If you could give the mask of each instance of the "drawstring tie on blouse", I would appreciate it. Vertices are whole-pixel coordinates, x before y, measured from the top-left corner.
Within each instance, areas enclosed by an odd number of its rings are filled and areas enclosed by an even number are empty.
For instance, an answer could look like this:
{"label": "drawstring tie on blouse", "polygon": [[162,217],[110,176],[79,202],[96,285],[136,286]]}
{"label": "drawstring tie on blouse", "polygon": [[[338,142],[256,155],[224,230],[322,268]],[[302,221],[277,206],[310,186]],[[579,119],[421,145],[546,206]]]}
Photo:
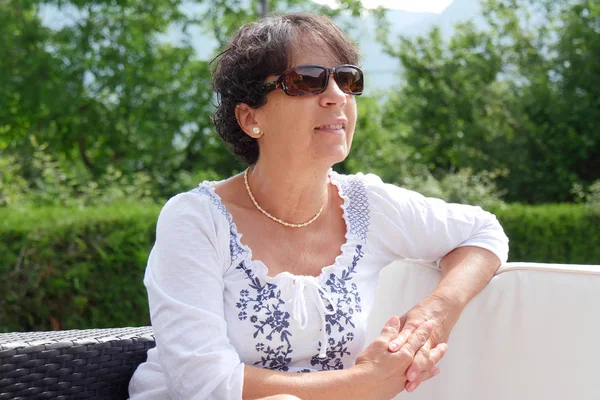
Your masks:
{"label": "drawstring tie on blouse", "polygon": [[[316,305],[318,311],[321,319],[321,342],[319,358],[325,358],[328,346],[326,327],[326,315],[332,315],[336,313],[336,308],[330,295],[319,285],[314,277],[309,276],[307,277],[296,277],[292,280],[293,290],[293,319],[299,323],[301,329],[305,329],[308,324],[308,317],[307,304],[312,304]],[[323,300],[328,302],[332,309],[331,311],[328,310]]]}

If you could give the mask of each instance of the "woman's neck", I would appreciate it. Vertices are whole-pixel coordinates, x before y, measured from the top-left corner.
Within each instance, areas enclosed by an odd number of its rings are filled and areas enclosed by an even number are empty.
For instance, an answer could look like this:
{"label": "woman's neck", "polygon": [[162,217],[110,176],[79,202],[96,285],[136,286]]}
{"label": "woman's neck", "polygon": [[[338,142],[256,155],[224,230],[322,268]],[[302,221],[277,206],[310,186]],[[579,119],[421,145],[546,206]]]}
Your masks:
{"label": "woman's neck", "polygon": [[249,187],[257,203],[267,212],[273,216],[289,223],[303,223],[314,217],[323,205],[327,207],[328,197],[329,168],[309,168],[291,164],[275,166],[265,161],[259,161],[248,170],[248,181]]}

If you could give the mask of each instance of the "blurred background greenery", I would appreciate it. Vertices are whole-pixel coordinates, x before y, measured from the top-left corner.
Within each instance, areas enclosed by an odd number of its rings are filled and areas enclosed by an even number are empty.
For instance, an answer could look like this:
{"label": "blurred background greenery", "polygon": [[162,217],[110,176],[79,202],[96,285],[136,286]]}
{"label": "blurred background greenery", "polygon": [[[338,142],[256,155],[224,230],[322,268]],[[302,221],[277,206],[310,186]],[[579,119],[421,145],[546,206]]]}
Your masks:
{"label": "blurred background greenery", "polygon": [[350,158],[335,168],[342,172],[375,172],[385,180],[449,201],[476,204],[496,212],[511,238],[511,261],[600,263],[600,2],[587,0],[456,0],[441,14],[365,8],[360,0],[338,0],[333,7],[303,0],[0,0],[0,331],[134,325],[147,324],[147,305],[141,280],[160,205],[173,194],[191,189],[205,179],[220,179],[241,171],[243,166],[218,139],[210,120],[216,99],[211,89],[209,61],[242,23],[258,19],[265,12],[304,10],[332,15],[361,46],[369,91],[358,99],[360,117]]}

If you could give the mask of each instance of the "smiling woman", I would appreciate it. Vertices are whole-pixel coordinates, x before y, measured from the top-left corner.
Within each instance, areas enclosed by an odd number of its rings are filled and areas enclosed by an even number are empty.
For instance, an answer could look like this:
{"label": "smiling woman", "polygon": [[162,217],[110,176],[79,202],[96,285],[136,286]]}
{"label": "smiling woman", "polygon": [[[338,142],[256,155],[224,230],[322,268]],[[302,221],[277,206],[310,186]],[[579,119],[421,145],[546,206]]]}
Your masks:
{"label": "smiling woman", "polygon": [[[298,12],[268,18],[244,25],[217,59],[213,74],[214,86],[220,101],[213,119],[218,133],[249,167],[242,173],[220,182],[202,182],[197,188],[169,199],[158,218],[156,242],[149,257],[145,278],[156,345],[130,382],[131,399],[255,399],[284,393],[313,399],[352,398],[388,399],[405,389],[410,391],[439,372],[435,365],[445,353],[447,337],[466,303],[486,284],[507,254],[507,239],[494,216],[476,207],[448,204],[387,184],[373,174],[341,175],[331,169],[350,153],[358,113],[355,96],[362,94],[365,83],[354,46],[329,18]],[[366,320],[371,309],[379,271],[395,259],[414,258],[438,262],[447,276],[438,289],[401,319],[392,315],[376,341],[365,347]]]}

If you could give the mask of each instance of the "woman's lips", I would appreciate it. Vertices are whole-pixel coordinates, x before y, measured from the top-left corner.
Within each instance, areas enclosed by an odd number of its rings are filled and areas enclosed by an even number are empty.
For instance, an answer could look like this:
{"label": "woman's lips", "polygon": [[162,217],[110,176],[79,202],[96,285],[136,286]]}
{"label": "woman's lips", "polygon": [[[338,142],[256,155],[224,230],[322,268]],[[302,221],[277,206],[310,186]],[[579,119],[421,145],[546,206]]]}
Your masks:
{"label": "woman's lips", "polygon": [[341,123],[338,123],[334,124],[325,124],[320,126],[314,129],[316,130],[333,133],[338,134],[344,133],[345,131],[345,124]]}

